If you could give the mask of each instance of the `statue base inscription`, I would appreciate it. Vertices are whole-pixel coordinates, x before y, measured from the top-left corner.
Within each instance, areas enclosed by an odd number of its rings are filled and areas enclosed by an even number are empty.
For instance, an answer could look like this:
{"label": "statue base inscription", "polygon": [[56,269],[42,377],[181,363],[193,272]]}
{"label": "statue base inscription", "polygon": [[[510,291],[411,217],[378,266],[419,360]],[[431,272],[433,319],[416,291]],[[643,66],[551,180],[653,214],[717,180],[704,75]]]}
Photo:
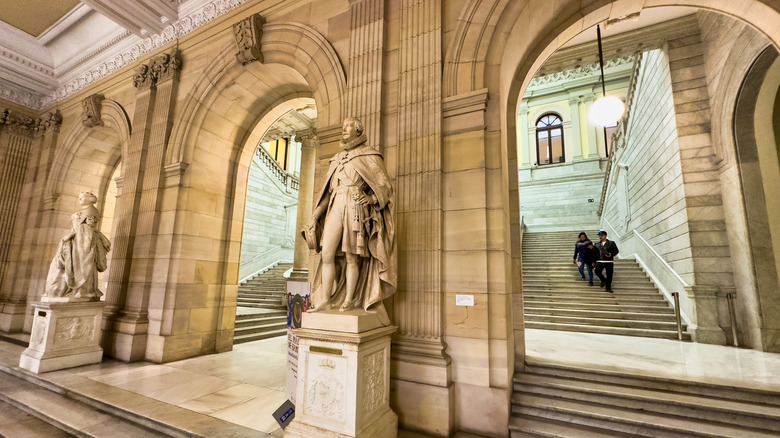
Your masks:
{"label": "statue base inscription", "polygon": [[102,313],[105,303],[100,301],[76,302],[58,302],[33,302],[35,311],[29,347],[22,353],[19,366],[35,373],[40,373],[90,364],[100,363],[104,352],[100,346]]}
{"label": "statue base inscription", "polygon": [[293,330],[299,341],[298,376],[295,419],[285,429],[284,436],[292,438],[337,437],[368,437],[397,438],[397,416],[389,407],[390,349],[391,336],[398,328],[394,326],[382,327],[375,315],[361,310],[344,312],[329,310],[303,314],[302,328]]}

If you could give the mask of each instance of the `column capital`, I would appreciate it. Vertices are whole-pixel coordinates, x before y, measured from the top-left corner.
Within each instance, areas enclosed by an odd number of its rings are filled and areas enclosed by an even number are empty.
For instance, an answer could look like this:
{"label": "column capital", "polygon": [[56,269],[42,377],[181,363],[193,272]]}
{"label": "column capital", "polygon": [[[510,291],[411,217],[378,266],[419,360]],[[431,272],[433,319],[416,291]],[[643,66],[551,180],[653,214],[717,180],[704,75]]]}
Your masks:
{"label": "column capital", "polygon": [[316,132],[312,129],[306,129],[308,130],[297,131],[295,134],[296,139],[302,144],[302,147],[307,148],[315,147],[316,143],[318,139]]}
{"label": "column capital", "polygon": [[578,105],[582,100],[583,99],[579,96],[571,96],[568,98],[568,102],[570,106]]}
{"label": "column capital", "polygon": [[154,79],[157,83],[175,78],[178,79],[178,76],[182,67],[182,62],[180,52],[177,48],[173,48],[169,53],[165,53],[154,58],[151,62],[150,67],[154,75]]}
{"label": "column capital", "polygon": [[529,105],[526,103],[522,103],[519,107],[518,112],[521,116],[524,115],[528,115],[529,111]]}
{"label": "column capital", "polygon": [[153,72],[149,65],[145,64],[142,64],[137,68],[136,73],[133,77],[133,83],[135,87],[139,92],[141,91],[153,89],[155,88],[155,80]]}

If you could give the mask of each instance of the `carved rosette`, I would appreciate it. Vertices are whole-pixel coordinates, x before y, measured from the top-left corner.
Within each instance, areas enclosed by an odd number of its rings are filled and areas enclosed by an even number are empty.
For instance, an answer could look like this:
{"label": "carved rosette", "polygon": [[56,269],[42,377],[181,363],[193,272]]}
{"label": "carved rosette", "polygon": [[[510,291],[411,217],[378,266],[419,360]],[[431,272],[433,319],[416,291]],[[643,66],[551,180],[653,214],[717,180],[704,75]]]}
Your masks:
{"label": "carved rosette", "polygon": [[31,137],[38,137],[53,132],[59,132],[60,125],[62,121],[62,117],[57,113],[50,112],[39,118],[34,118],[23,116],[18,116],[14,114],[8,109],[0,108],[0,125],[6,126],[10,131],[14,133]]}
{"label": "carved rosette", "polygon": [[254,14],[238,22],[233,25],[233,31],[238,51],[236,54],[237,61],[244,65],[256,61],[263,62],[261,47],[262,27],[264,23],[263,17],[259,14]]}
{"label": "carved rosette", "polygon": [[102,94],[92,94],[83,101],[84,117],[82,122],[85,127],[91,128],[95,126],[105,126],[101,116],[102,104],[104,97]]}
{"label": "carved rosette", "polygon": [[157,83],[170,79],[177,78],[182,66],[182,61],[179,49],[173,48],[170,53],[166,53],[154,58],[151,64],[151,68],[155,79]]}

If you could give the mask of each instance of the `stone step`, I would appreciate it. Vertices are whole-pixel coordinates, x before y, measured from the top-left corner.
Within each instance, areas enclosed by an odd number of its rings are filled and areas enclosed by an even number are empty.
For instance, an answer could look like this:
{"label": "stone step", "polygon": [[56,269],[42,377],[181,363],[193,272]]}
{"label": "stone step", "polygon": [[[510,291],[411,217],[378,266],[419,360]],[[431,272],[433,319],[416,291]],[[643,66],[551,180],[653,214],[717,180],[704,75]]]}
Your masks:
{"label": "stone step", "polygon": [[513,413],[509,421],[510,437],[515,438],[633,438],[637,435],[617,432],[550,419]]}
{"label": "stone step", "polygon": [[[22,433],[15,436],[42,436],[53,437],[60,436],[99,437],[125,437],[129,438],[158,437],[166,430],[155,431],[133,421],[118,416],[67,396],[67,393],[60,393],[55,390],[30,382],[39,380],[21,371],[14,372],[16,379],[4,373],[12,370],[2,370],[0,374],[0,401],[32,416],[41,422],[48,424],[51,435],[35,434],[26,435]],[[12,436],[9,429],[5,425],[0,428],[2,436]]]}
{"label": "stone step", "polygon": [[560,298],[565,298],[567,297],[575,299],[582,298],[626,298],[645,299],[659,301],[664,301],[664,297],[651,289],[646,291],[635,289],[626,289],[611,293],[602,288],[598,287],[594,285],[581,288],[571,288],[569,289],[555,288],[548,289],[544,288],[523,288],[524,296],[548,296]]}
{"label": "stone step", "polygon": [[[625,327],[620,327],[600,326],[584,324],[563,324],[534,321],[525,321],[525,328],[548,330],[606,334],[624,336],[633,336],[676,340],[678,338],[676,330],[672,331],[666,330],[656,330]],[[683,333],[683,340],[689,341],[691,336],[687,333]]]}
{"label": "stone step", "polygon": [[59,438],[72,438],[74,435],[65,431],[61,430],[29,413],[10,404],[0,401],[0,436],[17,437],[36,437]]}
{"label": "stone step", "polygon": [[245,307],[261,309],[274,310],[282,310],[286,309],[286,306],[279,304],[265,304],[251,303],[241,302],[237,303],[242,307]]}
{"label": "stone step", "polygon": [[611,311],[601,310],[603,311],[576,309],[571,309],[567,308],[563,309],[537,307],[533,307],[526,305],[524,310],[526,315],[540,315],[563,316],[597,318],[637,320],[650,321],[675,321],[675,317],[673,309],[667,308],[667,312],[659,313],[629,312],[623,311],[621,307]]}
{"label": "stone step", "polygon": [[236,328],[234,332],[234,337],[242,337],[246,335],[263,334],[274,332],[287,329],[286,320],[282,323],[274,322],[263,324],[256,325],[249,327]]}
{"label": "stone step", "polygon": [[286,327],[282,330],[277,330],[260,333],[256,333],[236,336],[234,336],[233,344],[238,344],[248,342],[282,336],[287,336],[287,329]]}
{"label": "stone step", "polygon": [[661,378],[646,375],[604,370],[597,370],[569,365],[557,365],[545,363],[529,358],[526,362],[526,372],[537,375],[558,377],[568,381],[586,381],[606,383],[614,386],[643,388],[656,390],[672,393],[686,394],[711,398],[738,401],[760,405],[774,406],[780,408],[780,396],[777,392],[753,388],[727,386],[682,380],[666,377]]}
{"label": "stone step", "polygon": [[[619,304],[614,301],[607,303],[577,303],[577,310],[588,311],[621,311],[630,312],[653,313],[666,313],[672,309],[668,307],[660,307],[654,304],[648,305],[640,305],[630,304],[632,305]],[[571,309],[572,307],[570,303],[563,301],[559,302],[555,301],[551,301],[535,300],[531,301],[525,300],[525,305],[527,309],[532,309],[541,307],[551,309]]]}
{"label": "stone step", "polygon": [[608,405],[615,405],[620,407],[662,414],[673,412],[675,416],[704,420],[710,419],[746,427],[780,431],[780,407],[735,400],[728,398],[699,396],[701,395],[678,393],[671,391],[629,386],[618,386],[608,383],[585,380],[574,381],[556,376],[547,376],[525,373],[514,376],[514,388],[516,392],[528,393],[543,396]]}
{"label": "stone step", "polygon": [[236,331],[245,328],[261,326],[271,324],[286,324],[287,320],[286,315],[272,315],[270,316],[260,316],[253,318],[249,318],[236,321],[235,326]]}
{"label": "stone step", "polygon": [[257,313],[249,313],[236,316],[236,321],[240,321],[260,317],[283,316],[286,317],[287,313],[286,309],[279,309],[267,310],[264,309],[257,311]]}
{"label": "stone step", "polygon": [[[593,318],[577,316],[570,316],[542,315],[525,313],[525,323],[543,322],[541,323],[572,325],[607,326],[607,327],[640,329],[655,330],[672,331],[676,332],[676,323],[673,319],[670,321],[650,321],[634,319],[632,320],[623,319]],[[682,325],[683,331],[687,328],[685,324]]]}
{"label": "stone step", "polygon": [[[543,292],[558,291],[581,292],[587,292],[592,289],[596,290],[600,289],[600,280],[594,278],[594,286],[589,286],[587,282],[571,283],[555,283],[536,281],[523,282],[524,284],[523,290],[526,292],[533,291]],[[657,290],[646,285],[635,285],[624,281],[620,282],[616,280],[612,285],[612,289],[628,293],[647,293],[657,296],[660,301],[665,299]]]}
{"label": "stone step", "polygon": [[538,306],[549,303],[566,304],[568,308],[577,308],[581,309],[588,305],[607,305],[611,304],[617,307],[630,306],[657,306],[659,301],[636,299],[628,299],[600,298],[591,298],[573,299],[565,297],[558,298],[550,296],[524,296],[524,302]]}

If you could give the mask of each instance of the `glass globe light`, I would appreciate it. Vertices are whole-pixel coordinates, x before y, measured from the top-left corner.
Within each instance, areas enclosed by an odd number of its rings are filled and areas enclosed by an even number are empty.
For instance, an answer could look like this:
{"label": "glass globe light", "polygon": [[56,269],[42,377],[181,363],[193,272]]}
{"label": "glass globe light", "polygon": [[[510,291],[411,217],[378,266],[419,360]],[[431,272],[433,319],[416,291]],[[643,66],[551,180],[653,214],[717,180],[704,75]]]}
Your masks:
{"label": "glass globe light", "polygon": [[597,99],[590,108],[588,114],[589,118],[594,125],[601,127],[612,127],[617,125],[618,121],[622,116],[625,110],[625,107],[623,103],[619,98],[612,96],[605,96]]}

